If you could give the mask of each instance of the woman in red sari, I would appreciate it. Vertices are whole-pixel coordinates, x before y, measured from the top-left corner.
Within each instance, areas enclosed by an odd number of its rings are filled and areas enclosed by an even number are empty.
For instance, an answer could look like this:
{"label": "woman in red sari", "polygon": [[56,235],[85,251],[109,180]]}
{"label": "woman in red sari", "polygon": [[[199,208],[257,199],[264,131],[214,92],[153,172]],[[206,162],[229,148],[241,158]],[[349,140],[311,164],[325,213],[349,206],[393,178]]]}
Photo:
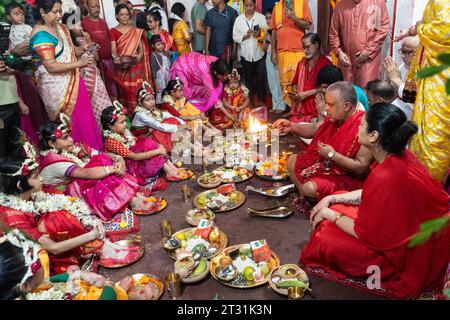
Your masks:
{"label": "woman in red sari", "polygon": [[[410,137],[417,132],[417,126],[406,119],[405,114],[395,106],[388,104],[376,104],[369,109],[362,122],[359,132],[359,142],[373,153],[377,164],[365,182],[362,189],[342,194],[336,194],[325,197],[313,208],[310,220],[315,230],[308,243],[303,249],[300,260],[307,270],[316,274],[346,284],[356,283],[347,279],[365,279],[374,274],[371,270],[380,268],[380,286],[377,291],[371,291],[393,298],[417,298],[423,291],[442,286],[450,256],[450,228],[434,235],[424,244],[408,249],[409,241],[423,222],[444,216],[449,214],[448,195],[420,162],[405,147]],[[359,287],[368,290],[369,278],[364,286]]]}
{"label": "woman in red sari", "polygon": [[136,105],[136,95],[137,91],[142,85],[143,81],[152,82],[149,58],[149,50],[145,34],[145,30],[133,27],[129,25],[130,15],[130,11],[126,4],[120,4],[115,8],[116,18],[119,22],[118,26],[110,30],[111,45],[113,60],[116,66],[116,74],[118,83],[121,89],[119,96],[120,101],[128,110],[132,115]]}
{"label": "woman in red sari", "polygon": [[295,122],[311,122],[315,119],[317,119],[318,113],[315,101],[315,95],[320,92],[322,92],[322,88],[316,88],[316,80],[318,72],[324,67],[332,63],[320,52],[321,41],[319,37],[316,33],[309,33],[304,36],[302,40],[305,56],[298,64],[292,85],[296,87],[296,92],[292,99],[296,102],[290,114],[290,121]]}

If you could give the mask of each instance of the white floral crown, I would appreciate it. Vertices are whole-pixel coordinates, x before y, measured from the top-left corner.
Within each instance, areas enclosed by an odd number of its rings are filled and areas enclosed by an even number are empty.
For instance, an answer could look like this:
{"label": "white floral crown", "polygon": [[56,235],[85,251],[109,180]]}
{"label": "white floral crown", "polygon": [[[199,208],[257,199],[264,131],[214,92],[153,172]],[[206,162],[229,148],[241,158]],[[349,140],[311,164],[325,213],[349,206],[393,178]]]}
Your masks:
{"label": "white floral crown", "polygon": [[154,90],[152,86],[148,82],[144,81],[142,86],[142,90],[139,91],[138,101],[139,103],[143,101],[145,97],[151,94],[153,95],[154,94]]}
{"label": "white floral crown", "polygon": [[114,110],[112,114],[112,118],[111,123],[112,123],[117,120],[119,115],[123,115],[127,113],[127,111],[119,101],[115,100],[113,103]]}
{"label": "white floral crown", "polygon": [[228,79],[231,80],[240,81],[240,75],[237,69],[234,68],[231,73],[230,75],[229,73]]}
{"label": "white floral crown", "polygon": [[22,162],[20,169],[15,172],[11,174],[5,174],[3,175],[10,176],[26,176],[31,172],[29,171],[33,170],[39,166],[38,162],[37,153],[34,147],[30,142],[26,141],[25,142],[23,146],[26,154],[26,159]]}
{"label": "white floral crown", "polygon": [[24,276],[19,284],[19,286],[25,283],[29,278],[35,274],[41,266],[39,258],[39,251],[41,250],[41,246],[36,242],[30,240],[23,234],[17,229],[13,229],[4,236],[0,238],[0,243],[8,241],[15,246],[22,248],[22,251],[26,268],[28,268]]}
{"label": "white floral crown", "polygon": [[176,83],[174,87],[174,89],[179,89],[183,87],[183,83],[179,77],[176,77],[175,82],[176,80]]}
{"label": "white floral crown", "polygon": [[62,137],[65,133],[69,133],[71,130],[71,122],[70,117],[63,113],[60,113],[59,117],[61,122],[55,130],[52,135],[54,138],[58,138]]}

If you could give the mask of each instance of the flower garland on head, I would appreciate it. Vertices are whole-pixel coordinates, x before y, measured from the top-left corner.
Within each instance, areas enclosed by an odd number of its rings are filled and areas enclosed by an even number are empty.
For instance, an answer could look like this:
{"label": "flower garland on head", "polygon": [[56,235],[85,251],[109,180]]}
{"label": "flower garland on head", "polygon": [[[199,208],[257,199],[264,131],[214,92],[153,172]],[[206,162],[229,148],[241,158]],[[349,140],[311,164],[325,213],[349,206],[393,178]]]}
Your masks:
{"label": "flower garland on head", "polygon": [[6,236],[0,238],[0,243],[1,243],[7,240],[12,244],[17,247],[22,248],[23,252],[22,252],[24,259],[25,266],[27,267],[27,271],[19,284],[19,286],[23,285],[29,278],[36,274],[41,267],[42,266],[39,259],[39,252],[41,251],[41,247],[38,243],[33,241],[29,239],[22,233],[18,229],[14,229],[6,233]]}
{"label": "flower garland on head", "polygon": [[[136,143],[136,139],[128,129],[125,129],[123,134],[118,134],[120,133],[113,132],[110,130],[103,130],[103,135],[107,138],[116,140],[121,143],[127,148],[131,147]],[[120,115],[125,115],[127,112],[125,108],[117,101],[113,102],[114,109],[111,120],[110,125],[113,125]]]}
{"label": "flower garland on head", "polygon": [[65,195],[57,194],[50,194],[43,192],[38,192],[32,195],[34,201],[36,210],[41,214],[63,210],[70,212],[83,226],[88,227],[92,227],[97,226],[98,220],[91,215],[91,210],[84,201],[78,198],[74,197],[69,197]]}
{"label": "flower garland on head", "polygon": [[27,141],[26,140],[23,146],[23,147],[26,154],[26,158],[25,159],[22,163],[20,169],[15,172],[11,174],[5,174],[3,175],[12,176],[20,176],[18,175],[27,176],[30,172],[30,171],[35,169],[39,167],[37,156],[37,153],[33,145]]}
{"label": "flower garland on head", "polygon": [[[45,157],[51,152],[58,154],[64,157],[73,162],[79,167],[83,168],[90,160],[86,153],[80,145],[73,145],[72,151],[62,150],[57,150],[56,148],[52,148],[48,150],[39,152],[41,155]],[[55,130],[52,135],[55,139],[61,138],[65,134],[70,134],[71,130],[70,118],[66,115],[61,112],[60,117],[61,124]]]}
{"label": "flower garland on head", "polygon": [[142,101],[149,95],[154,95],[154,91],[152,87],[148,82],[144,81],[142,87],[142,88],[139,92],[138,100],[138,104],[135,110],[136,113],[142,113],[146,115],[151,117],[160,122],[163,121],[163,116],[162,111],[156,108],[151,109],[147,109],[142,106]]}

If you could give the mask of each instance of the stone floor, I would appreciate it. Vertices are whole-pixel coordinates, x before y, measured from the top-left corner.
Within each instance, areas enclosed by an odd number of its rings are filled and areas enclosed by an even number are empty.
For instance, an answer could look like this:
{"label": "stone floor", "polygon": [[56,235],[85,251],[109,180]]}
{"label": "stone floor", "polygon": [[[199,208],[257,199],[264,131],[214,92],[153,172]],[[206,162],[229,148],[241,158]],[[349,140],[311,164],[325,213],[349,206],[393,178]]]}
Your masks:
{"label": "stone floor", "polygon": [[[262,208],[287,203],[292,203],[293,195],[275,200],[252,192],[245,192],[246,185],[271,187],[272,182],[266,181],[255,176],[249,180],[236,185],[238,190],[244,192],[247,198],[245,203],[237,210],[217,214],[216,222],[219,228],[227,234],[229,241],[229,245],[248,243],[253,240],[266,239],[271,249],[279,255],[282,264],[291,263],[297,263],[300,255],[301,249],[309,239],[310,226],[306,218],[296,213],[284,219],[277,219],[253,217],[247,213],[247,207]],[[160,246],[160,232],[159,225],[162,220],[169,219],[174,231],[190,227],[185,218],[187,211],[194,207],[192,200],[196,195],[204,190],[193,179],[184,182],[172,183],[166,190],[156,193],[168,199],[168,207],[154,216],[140,216],[141,228],[139,233],[142,237],[142,242],[145,246],[145,254],[138,262],[125,268],[117,269],[110,269],[100,268],[100,273],[115,281],[119,280],[128,275],[136,273],[152,273],[164,280],[165,276],[172,271],[174,262]],[[183,284],[181,298],[188,300],[210,300],[218,293],[219,299],[232,299],[247,300],[251,299],[264,300],[287,299],[275,292],[267,285],[249,289],[237,289],[224,286],[209,275],[199,283],[189,284]],[[316,277],[311,277],[310,281],[313,295],[307,295],[304,299],[381,299],[380,297],[363,292]],[[280,151],[296,151],[298,147],[298,138],[285,137],[280,139]],[[179,186],[184,183],[188,184],[192,190],[191,200],[187,202],[183,201]],[[187,167],[195,171],[198,176],[201,170],[200,165],[192,165]],[[161,299],[169,299],[166,291]]]}

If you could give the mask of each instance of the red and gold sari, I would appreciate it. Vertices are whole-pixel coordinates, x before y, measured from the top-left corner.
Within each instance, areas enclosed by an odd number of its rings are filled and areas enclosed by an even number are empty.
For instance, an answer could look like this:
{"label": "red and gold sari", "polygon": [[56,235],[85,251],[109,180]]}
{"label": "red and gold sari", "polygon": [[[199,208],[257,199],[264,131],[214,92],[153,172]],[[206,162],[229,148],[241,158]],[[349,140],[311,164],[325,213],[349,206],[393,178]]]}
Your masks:
{"label": "red and gold sari", "polygon": [[[2,224],[8,228],[16,228],[23,232],[28,236],[37,241],[45,234],[54,241],[58,242],[73,238],[86,233],[88,230],[69,212],[65,210],[54,211],[45,214],[36,220],[33,213],[10,208],[4,206],[0,206],[0,220]],[[56,255],[48,253],[50,261],[50,271],[51,275],[66,272],[69,265],[78,265],[82,262],[81,255],[96,252],[102,247],[103,242],[99,240],[94,240],[78,248]]]}
{"label": "red and gold sari", "polygon": [[349,158],[354,158],[361,147],[358,141],[358,131],[364,111],[354,111],[356,112],[339,127],[327,117],[314,136],[305,153],[297,155],[295,167],[295,175],[302,184],[308,181],[314,182],[317,192],[317,199],[320,199],[327,195],[339,190],[345,190],[350,191],[361,188],[361,181],[350,176],[338,166],[333,165],[329,171],[325,170],[323,163],[324,159],[318,152],[318,145],[319,141],[325,144],[331,145],[335,151]]}
{"label": "red and gold sari", "polygon": [[248,120],[248,117],[250,112],[250,108],[248,107],[243,110],[241,108],[245,101],[248,97],[248,89],[244,87],[237,88],[236,90],[232,90],[227,86],[226,86],[222,95],[222,101],[228,102],[232,107],[228,107],[224,106],[227,111],[234,116],[238,117],[234,121],[226,116],[219,108],[214,108],[210,116],[210,121],[213,126],[220,130],[229,129],[235,127],[237,128],[245,126],[244,122]]}
{"label": "red and gold sari", "polygon": [[137,104],[136,97],[137,90],[142,87],[143,80],[152,83],[152,80],[149,57],[149,50],[144,30],[143,29],[133,28],[125,33],[120,32],[117,28],[110,29],[110,35],[111,41],[116,41],[116,49],[118,57],[135,56],[141,43],[144,49],[142,59],[127,69],[122,69],[116,68],[116,80],[120,87],[119,101],[133,114],[136,104]]}

